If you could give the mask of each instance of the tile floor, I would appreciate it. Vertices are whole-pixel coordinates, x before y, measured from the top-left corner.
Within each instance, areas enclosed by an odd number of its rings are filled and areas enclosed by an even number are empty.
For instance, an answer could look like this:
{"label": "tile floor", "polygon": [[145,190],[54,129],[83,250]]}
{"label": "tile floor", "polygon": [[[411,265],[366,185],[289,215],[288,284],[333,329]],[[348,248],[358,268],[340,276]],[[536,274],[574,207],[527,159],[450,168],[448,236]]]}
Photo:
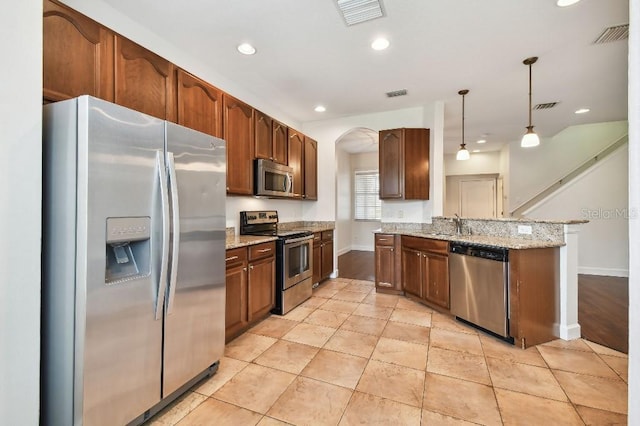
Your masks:
{"label": "tile floor", "polygon": [[627,423],[627,355],[581,339],[568,342],[559,340],[525,350],[504,343],[403,297],[376,294],[372,282],[335,278],[314,289],[314,296],[285,316],[271,316],[228,344],[218,372],[211,378],[198,385],[151,420],[152,425],[334,425],[377,424],[382,425],[515,424],[611,425]]}

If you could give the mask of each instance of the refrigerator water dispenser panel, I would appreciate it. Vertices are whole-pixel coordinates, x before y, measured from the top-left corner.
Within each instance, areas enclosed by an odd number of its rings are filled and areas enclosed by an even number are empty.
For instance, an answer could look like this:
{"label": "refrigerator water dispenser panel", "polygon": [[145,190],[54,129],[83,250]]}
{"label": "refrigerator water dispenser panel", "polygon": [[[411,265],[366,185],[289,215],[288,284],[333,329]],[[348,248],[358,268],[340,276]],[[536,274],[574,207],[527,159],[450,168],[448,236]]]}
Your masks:
{"label": "refrigerator water dispenser panel", "polygon": [[106,218],[106,236],[105,283],[111,284],[140,277],[148,276],[150,272],[150,217],[120,217],[118,218]]}

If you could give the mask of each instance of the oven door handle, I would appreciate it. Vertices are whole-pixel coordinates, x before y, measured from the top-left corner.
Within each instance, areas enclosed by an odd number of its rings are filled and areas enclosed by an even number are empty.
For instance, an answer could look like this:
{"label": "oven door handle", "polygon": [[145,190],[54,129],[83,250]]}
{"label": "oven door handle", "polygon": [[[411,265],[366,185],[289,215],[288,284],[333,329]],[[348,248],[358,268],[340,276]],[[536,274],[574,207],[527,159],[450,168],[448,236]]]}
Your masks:
{"label": "oven door handle", "polygon": [[313,239],[313,235],[308,235],[310,236],[298,237],[300,238],[289,239],[284,241],[284,244],[291,244],[305,241]]}

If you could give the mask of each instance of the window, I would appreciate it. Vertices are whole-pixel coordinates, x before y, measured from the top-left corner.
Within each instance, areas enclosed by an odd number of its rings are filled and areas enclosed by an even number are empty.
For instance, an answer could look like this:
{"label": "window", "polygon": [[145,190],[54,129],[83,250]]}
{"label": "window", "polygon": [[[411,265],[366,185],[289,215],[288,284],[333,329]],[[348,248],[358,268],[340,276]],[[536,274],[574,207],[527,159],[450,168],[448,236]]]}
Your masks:
{"label": "window", "polygon": [[376,171],[355,171],[355,199],[354,220],[381,220],[381,202],[379,198],[379,173]]}

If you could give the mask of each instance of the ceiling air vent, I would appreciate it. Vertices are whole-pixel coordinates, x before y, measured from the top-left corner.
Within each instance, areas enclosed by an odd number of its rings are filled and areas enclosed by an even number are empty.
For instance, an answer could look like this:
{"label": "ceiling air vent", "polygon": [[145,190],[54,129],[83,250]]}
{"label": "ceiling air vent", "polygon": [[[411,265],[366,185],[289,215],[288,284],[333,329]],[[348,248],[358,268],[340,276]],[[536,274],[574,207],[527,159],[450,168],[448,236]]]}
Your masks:
{"label": "ceiling air vent", "polygon": [[383,12],[381,4],[379,0],[337,0],[337,5],[345,21],[347,26],[353,25],[375,19],[383,16]]}
{"label": "ceiling air vent", "polygon": [[542,110],[549,109],[554,107],[559,103],[557,102],[552,102],[548,103],[544,103],[538,104],[533,107],[534,110]]}
{"label": "ceiling air vent", "polygon": [[407,89],[402,89],[400,90],[386,92],[386,96],[390,98],[395,97],[407,95]]}
{"label": "ceiling air vent", "polygon": [[601,44],[614,41],[625,40],[629,38],[629,24],[624,24],[622,25],[614,26],[606,28],[594,42],[594,44]]}

